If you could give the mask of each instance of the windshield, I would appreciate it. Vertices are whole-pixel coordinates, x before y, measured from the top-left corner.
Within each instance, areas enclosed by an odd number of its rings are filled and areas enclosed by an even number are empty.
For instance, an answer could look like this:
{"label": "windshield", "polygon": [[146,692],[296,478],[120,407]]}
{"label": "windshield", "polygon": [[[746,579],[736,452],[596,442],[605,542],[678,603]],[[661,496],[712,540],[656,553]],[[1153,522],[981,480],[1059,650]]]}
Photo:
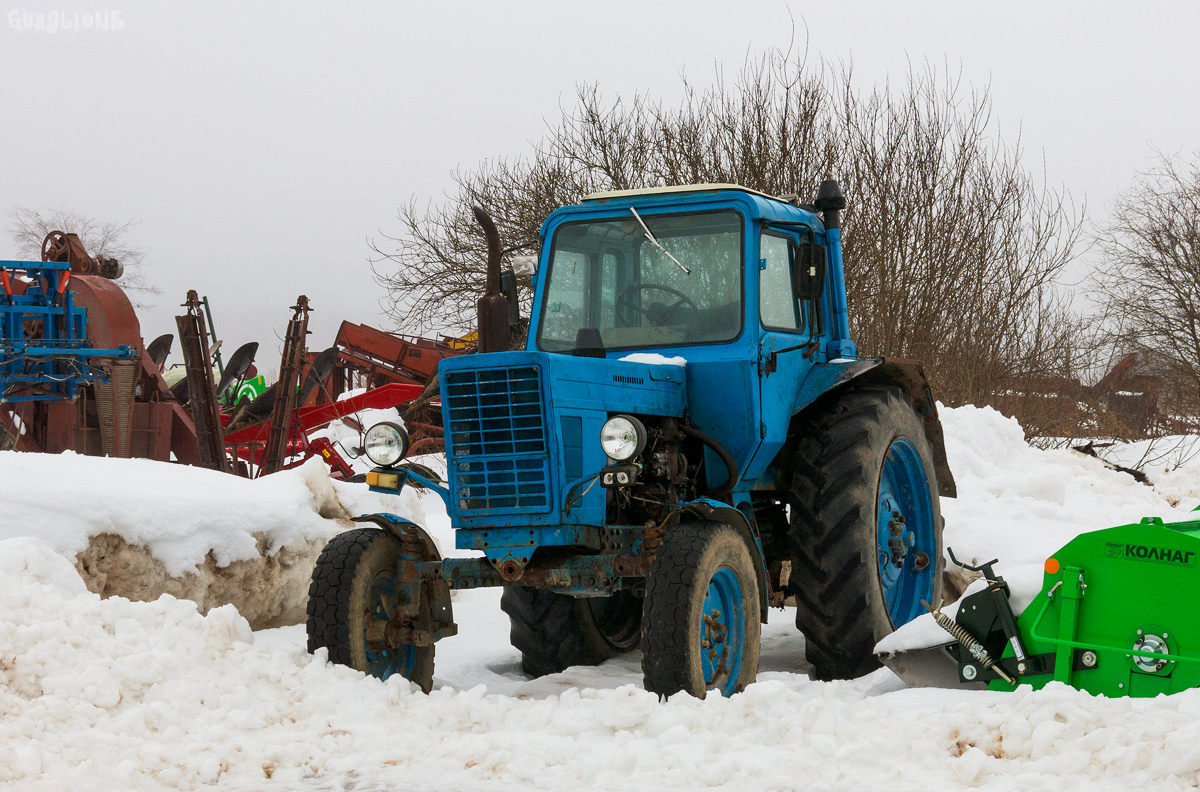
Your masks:
{"label": "windshield", "polygon": [[[572,350],[580,328],[596,328],[606,349],[655,347],[728,341],[739,335],[742,322],[742,222],[739,213],[730,210],[690,214],[656,215],[643,212],[623,218],[562,224],[556,232],[551,252],[537,347],[547,351]],[[642,221],[662,248],[647,240]]]}

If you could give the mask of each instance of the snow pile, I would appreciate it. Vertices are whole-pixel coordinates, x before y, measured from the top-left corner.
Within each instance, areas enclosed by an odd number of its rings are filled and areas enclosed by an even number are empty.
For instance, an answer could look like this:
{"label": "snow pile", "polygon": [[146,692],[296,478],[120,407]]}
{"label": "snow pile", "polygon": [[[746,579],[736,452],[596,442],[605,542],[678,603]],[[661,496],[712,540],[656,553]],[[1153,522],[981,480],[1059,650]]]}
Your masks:
{"label": "snow pile", "polygon": [[[1178,492],[1194,489],[1200,493],[1200,470],[1185,467],[1173,472],[1170,488],[1166,492],[1137,482],[1132,476],[1109,468],[1100,460],[1069,450],[1039,450],[1028,445],[1018,422],[992,409],[968,406],[941,410],[949,464],[957,484],[958,498],[940,501],[945,522],[944,543],[963,562],[974,565],[999,558],[995,569],[1010,585],[1014,610],[1019,614],[1042,588],[1044,560],[1080,533],[1136,522],[1149,515],[1172,521],[1191,519],[1189,510],[1196,503],[1179,497]],[[879,652],[894,652],[944,642],[949,638],[927,613],[884,640],[876,647]]]}
{"label": "snow pile", "polygon": [[192,599],[204,610],[231,602],[258,628],[302,622],[311,570],[327,539],[352,525],[351,516],[384,510],[428,522],[423,498],[412,491],[393,496],[371,494],[365,486],[331,481],[324,465],[316,458],[297,468],[252,480],[204,469],[137,459],[107,459],[67,453],[59,455],[0,452],[0,481],[4,482],[4,508],[0,512],[0,538],[35,536],[75,563],[89,589],[103,595],[150,601],[165,593]]}
{"label": "snow pile", "polygon": [[446,788],[633,789],[656,788],[790,789],[813,787],[936,789],[970,784],[985,789],[1117,786],[1181,789],[1200,781],[1200,690],[1154,701],[1096,699],[1059,685],[1038,693],[1002,694],[897,690],[885,671],[855,682],[813,683],[801,675],[774,674],[732,699],[677,696],[665,704],[633,684],[609,689],[569,689],[541,697],[489,696],[481,685],[464,691],[444,686],[425,696],[398,677],[382,683],[289,647],[257,646],[247,623],[228,605],[201,616],[192,603],[165,596],[153,603],[134,603],[84,592],[69,563],[34,539],[0,541],[0,780],[29,789],[98,788],[188,788],[217,783],[230,788]]}
{"label": "snow pile", "polygon": [[60,455],[0,452],[0,479],[5,482],[4,508],[0,515],[0,538],[27,535],[38,536],[62,554],[73,556],[86,550],[90,537],[111,533],[132,544],[148,548],[172,576],[193,570],[211,553],[219,566],[259,556],[256,534],[266,540],[268,553],[295,542],[330,536],[330,519],[347,517],[317,459],[297,469],[253,481],[211,470],[139,459],[110,459],[65,453]]}
{"label": "snow pile", "polygon": [[[813,683],[791,613],[773,611],[763,634],[759,682],[732,699],[676,697],[664,703],[642,690],[639,653],[534,681],[522,676],[495,590],[460,591],[453,604],[461,633],[438,644],[434,692],[426,697],[397,677],[383,683],[305,653],[303,626],[252,633],[245,619],[229,606],[200,613],[194,603],[165,596],[148,603],[101,597],[85,589],[69,559],[98,532],[143,543],[185,575],[220,557],[231,568],[343,527],[335,512],[393,511],[426,525],[452,554],[448,521],[430,494],[382,498],[357,485],[332,482],[315,465],[253,482],[192,469],[144,470],[135,462],[66,456],[51,459],[57,483],[32,473],[15,486],[25,518],[0,515],[0,538],[0,781],[25,789],[104,788],[190,788],[213,783],[229,788],[610,789],[687,788],[788,790],[800,788],[997,789],[1194,788],[1200,775],[1200,689],[1158,699],[1102,699],[1055,684],[1041,691],[908,690],[885,669],[853,682]],[[1079,454],[1030,450],[1015,423],[986,408],[943,410],[950,461],[960,498],[943,501],[946,541],[964,561],[1000,558],[999,570],[1018,593],[1038,590],[1043,559],[1075,534],[1155,515],[1179,520],[1189,507]],[[1173,493],[1200,484],[1196,467],[1174,470]],[[0,476],[21,475],[8,455],[0,455]],[[20,455],[21,463],[42,464],[35,455]]]}
{"label": "snow pile", "polygon": [[1156,490],[1169,500],[1183,506],[1193,505],[1200,501],[1200,477],[1195,476],[1195,469],[1200,463],[1200,435],[1176,435],[1098,448],[1098,453],[1109,462],[1138,469],[1146,473]]}
{"label": "snow pile", "polygon": [[[1169,521],[1187,520],[1194,502],[1179,502],[1119,471],[1111,470],[1098,460],[1069,450],[1041,451],[1026,444],[1019,424],[990,408],[964,407],[941,411],[949,463],[959,488],[956,499],[942,499],[945,544],[964,562],[973,563],[999,558],[998,570],[1016,590],[1032,575],[1034,593],[1041,588],[1041,569],[1046,558],[1079,533],[1140,521],[1145,516],[1157,516]],[[1189,478],[1193,486],[1200,485],[1200,469],[1179,470],[1179,478]]]}

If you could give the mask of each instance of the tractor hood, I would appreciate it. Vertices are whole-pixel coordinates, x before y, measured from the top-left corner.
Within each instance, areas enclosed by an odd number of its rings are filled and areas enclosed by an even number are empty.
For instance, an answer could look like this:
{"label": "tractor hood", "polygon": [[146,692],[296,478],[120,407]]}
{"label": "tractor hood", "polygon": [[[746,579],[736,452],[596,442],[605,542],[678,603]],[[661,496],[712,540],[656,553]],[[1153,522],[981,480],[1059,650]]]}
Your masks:
{"label": "tractor hood", "polygon": [[547,353],[522,351],[462,356],[442,361],[439,371],[452,516],[460,527],[574,524],[601,525],[604,521],[604,490],[595,486],[564,514],[563,507],[566,494],[573,484],[596,473],[608,461],[600,445],[600,429],[613,412],[683,417],[686,400],[685,368],[678,366]]}

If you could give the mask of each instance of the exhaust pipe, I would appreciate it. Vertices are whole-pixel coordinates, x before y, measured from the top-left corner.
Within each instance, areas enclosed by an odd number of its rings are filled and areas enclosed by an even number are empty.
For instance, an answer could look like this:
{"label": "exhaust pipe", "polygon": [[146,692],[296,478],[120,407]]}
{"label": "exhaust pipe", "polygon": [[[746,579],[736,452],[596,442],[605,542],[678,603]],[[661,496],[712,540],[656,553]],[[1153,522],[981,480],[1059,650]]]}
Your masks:
{"label": "exhaust pipe", "polygon": [[487,242],[488,252],[485,293],[477,303],[477,352],[486,353],[506,351],[509,347],[509,301],[501,292],[501,251],[498,231],[492,218],[480,207],[471,207],[475,217],[483,231]]}

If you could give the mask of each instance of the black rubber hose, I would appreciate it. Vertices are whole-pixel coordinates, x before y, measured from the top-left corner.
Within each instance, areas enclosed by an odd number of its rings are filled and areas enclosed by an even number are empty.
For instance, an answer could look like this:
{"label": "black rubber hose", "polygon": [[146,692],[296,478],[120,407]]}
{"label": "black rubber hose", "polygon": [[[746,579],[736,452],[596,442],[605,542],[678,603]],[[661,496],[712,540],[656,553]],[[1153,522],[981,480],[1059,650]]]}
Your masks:
{"label": "black rubber hose", "polygon": [[727,468],[729,476],[726,482],[710,494],[718,498],[724,498],[731,494],[734,485],[739,477],[737,465],[732,455],[725,447],[712,437],[696,429],[681,423],[680,428],[684,433],[699,440],[714,451],[721,459]]}

